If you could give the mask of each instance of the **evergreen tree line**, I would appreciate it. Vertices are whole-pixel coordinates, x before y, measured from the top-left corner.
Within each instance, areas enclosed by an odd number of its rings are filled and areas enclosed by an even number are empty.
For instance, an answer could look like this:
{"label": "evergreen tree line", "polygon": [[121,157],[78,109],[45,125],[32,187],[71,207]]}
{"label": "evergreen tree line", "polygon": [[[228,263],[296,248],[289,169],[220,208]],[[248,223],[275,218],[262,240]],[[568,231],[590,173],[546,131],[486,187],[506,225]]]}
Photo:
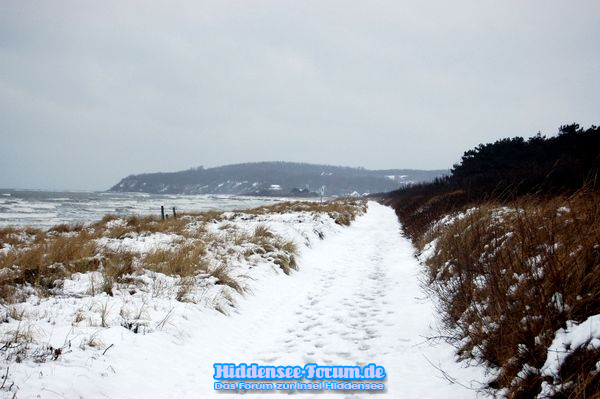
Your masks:
{"label": "evergreen tree line", "polygon": [[502,139],[493,143],[483,144],[465,152],[459,163],[455,164],[451,171],[451,175],[443,179],[443,183],[459,188],[465,189],[473,196],[487,195],[500,198],[525,194],[558,194],[576,190],[585,185],[597,186],[598,173],[600,164],[600,127],[594,126],[584,130],[579,124],[561,125],[557,136],[547,137],[539,134],[526,140],[520,137]]}

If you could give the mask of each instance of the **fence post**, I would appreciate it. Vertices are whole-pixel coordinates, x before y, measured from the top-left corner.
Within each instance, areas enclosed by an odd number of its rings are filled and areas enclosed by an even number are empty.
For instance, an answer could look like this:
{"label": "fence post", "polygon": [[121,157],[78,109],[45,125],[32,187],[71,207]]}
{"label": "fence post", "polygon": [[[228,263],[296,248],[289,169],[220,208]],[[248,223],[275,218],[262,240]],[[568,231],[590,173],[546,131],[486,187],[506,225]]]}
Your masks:
{"label": "fence post", "polygon": [[164,205],[161,205],[161,219],[164,220],[165,218],[165,214]]}
{"label": "fence post", "polygon": [[176,218],[176,208],[174,207],[172,208],[173,214],[173,218]]}

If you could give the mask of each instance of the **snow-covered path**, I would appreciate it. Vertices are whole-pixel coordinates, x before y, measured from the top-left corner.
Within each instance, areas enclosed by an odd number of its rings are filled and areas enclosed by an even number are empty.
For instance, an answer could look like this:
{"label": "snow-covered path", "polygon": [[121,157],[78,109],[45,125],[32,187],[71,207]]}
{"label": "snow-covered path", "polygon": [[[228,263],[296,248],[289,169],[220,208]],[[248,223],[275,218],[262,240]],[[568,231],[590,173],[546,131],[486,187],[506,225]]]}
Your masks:
{"label": "snow-covered path", "polygon": [[[241,312],[253,321],[248,343],[234,362],[255,362],[273,365],[302,365],[309,363],[328,365],[363,365],[374,363],[385,367],[388,376],[386,384],[388,395],[395,398],[460,398],[475,397],[475,392],[455,384],[451,385],[431,363],[436,364],[463,383],[468,385],[474,379],[482,380],[481,370],[463,368],[455,363],[452,348],[445,344],[433,345],[424,338],[435,335],[433,306],[426,298],[419,285],[420,266],[414,256],[412,244],[400,234],[400,226],[392,209],[371,201],[368,213],[339,235],[330,237],[317,248],[306,253],[301,262],[302,271],[277,289],[254,299],[263,303],[267,295],[272,298],[268,307],[254,306],[250,300]],[[221,358],[222,363],[230,360]]]}
{"label": "snow-covered path", "polygon": [[[452,348],[445,344],[426,342],[425,337],[435,335],[433,307],[419,287],[420,266],[414,257],[412,244],[400,235],[400,227],[392,209],[370,201],[368,212],[338,234],[333,235],[305,250],[299,263],[301,270],[289,277],[273,276],[255,284],[255,290],[238,304],[239,312],[228,317],[202,312],[191,305],[186,317],[177,321],[180,334],[154,333],[143,337],[143,341],[133,334],[120,332],[111,338],[116,347],[84,367],[55,367],[50,370],[56,375],[41,397],[106,397],[115,398],[140,397],[151,398],[158,397],[187,398],[217,395],[213,388],[213,363],[257,363],[263,365],[303,365],[308,364],[361,366],[372,363],[385,367],[388,378],[384,381],[387,395],[394,398],[467,398],[476,396],[476,392],[457,384],[451,385],[431,363],[439,366],[464,384],[483,379],[479,368],[466,369],[455,363]],[[273,398],[273,394],[253,394],[245,396]],[[352,396],[370,396],[365,391]],[[316,395],[302,392],[302,398]],[[342,393],[331,393],[339,397],[349,396]],[[53,396],[52,392],[68,394]]]}

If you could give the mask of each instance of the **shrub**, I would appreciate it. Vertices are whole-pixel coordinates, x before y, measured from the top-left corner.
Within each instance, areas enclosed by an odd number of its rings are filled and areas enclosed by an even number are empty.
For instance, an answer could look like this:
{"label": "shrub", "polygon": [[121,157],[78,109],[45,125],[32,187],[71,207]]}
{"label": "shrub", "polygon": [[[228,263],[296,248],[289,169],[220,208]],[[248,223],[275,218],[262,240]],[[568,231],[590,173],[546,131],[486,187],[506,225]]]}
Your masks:
{"label": "shrub", "polygon": [[508,389],[508,397],[527,398],[538,393],[544,381],[567,388],[575,384],[578,390],[590,390],[581,384],[585,381],[595,389],[599,387],[595,365],[600,359],[598,350],[582,354],[576,349],[571,356],[593,358],[586,363],[595,367],[582,367],[553,376],[544,376],[541,370],[549,354],[548,349],[554,338],[555,331],[566,326],[567,321],[583,322],[590,316],[600,313],[600,193],[581,192],[570,198],[561,197],[550,200],[531,198],[522,199],[507,206],[490,203],[481,204],[432,227],[424,241],[435,240],[426,257],[429,280],[426,288],[437,298],[447,335],[452,339],[461,358],[475,360],[499,371],[495,380],[490,382],[491,387]]}

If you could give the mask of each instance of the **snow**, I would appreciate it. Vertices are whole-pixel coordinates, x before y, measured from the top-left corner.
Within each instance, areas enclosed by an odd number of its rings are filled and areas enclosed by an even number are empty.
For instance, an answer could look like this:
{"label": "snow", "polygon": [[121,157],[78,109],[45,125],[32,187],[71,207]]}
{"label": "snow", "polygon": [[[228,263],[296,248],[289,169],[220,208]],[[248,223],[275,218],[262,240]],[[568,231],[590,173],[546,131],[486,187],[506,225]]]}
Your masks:
{"label": "snow", "polygon": [[424,263],[430,259],[436,254],[436,250],[438,241],[437,237],[430,242],[425,245],[419,256],[419,260],[420,259],[422,263]]}
{"label": "snow", "polygon": [[386,175],[385,177],[388,179],[395,181],[400,180],[398,181],[403,181],[409,177],[408,175]]}
{"label": "snow", "polygon": [[[29,330],[36,341],[63,350],[57,359],[38,363],[28,360],[10,364],[10,377],[19,388],[18,397],[113,398],[136,398],[239,397],[239,394],[218,394],[213,389],[213,363],[257,363],[261,365],[364,365],[375,363],[386,368],[386,396],[396,398],[476,398],[477,381],[485,381],[482,368],[465,368],[456,363],[452,346],[426,337],[437,336],[434,307],[420,288],[421,266],[415,258],[413,245],[402,236],[400,226],[392,209],[370,201],[368,212],[348,227],[342,227],[322,218],[305,213],[274,215],[260,219],[228,221],[250,231],[259,223],[265,223],[276,232],[296,241],[303,250],[298,262],[300,270],[289,276],[260,265],[247,269],[251,294],[231,299],[238,304],[228,317],[208,307],[215,291],[205,290],[197,303],[183,303],[157,293],[158,289],[172,290],[175,278],[149,273],[140,277],[154,282],[152,291],[132,293],[117,291],[113,297],[103,294],[91,297],[79,295],[90,289],[94,276],[78,274],[64,286],[68,295],[43,299],[33,298],[21,305],[29,321],[3,323],[2,332],[10,335],[16,327]],[[176,237],[156,234],[143,237],[131,237],[145,244],[127,243],[139,250],[148,250],[147,245],[169,245]],[[303,397],[321,397],[316,393],[304,393]],[[137,335],[129,323],[138,323]],[[448,377],[461,383],[450,384]],[[326,236],[320,240],[316,231]],[[360,392],[356,397],[369,396]]]}
{"label": "snow", "polygon": [[544,375],[552,376],[556,376],[560,367],[568,355],[578,348],[584,347],[590,350],[600,348],[600,314],[591,316],[580,324],[568,320],[566,329],[560,329],[556,332],[555,337],[548,351],[548,357],[542,369]]}
{"label": "snow", "polygon": [[162,250],[172,248],[172,244],[178,241],[182,241],[184,238],[175,234],[156,233],[145,235],[140,235],[136,233],[132,233],[131,236],[125,237],[121,239],[103,237],[97,240],[97,245],[100,247],[104,247],[114,251],[130,251],[140,253],[146,253],[155,250]]}
{"label": "snow", "polygon": [[11,251],[12,247],[10,244],[6,243],[2,243],[1,245],[0,243],[0,255],[4,255]]}
{"label": "snow", "polygon": [[435,222],[431,228],[433,230],[446,226],[450,226],[456,222],[468,217],[475,213],[479,208],[473,207],[468,209],[463,212],[459,212],[452,214],[447,215],[443,217],[439,220]]}

